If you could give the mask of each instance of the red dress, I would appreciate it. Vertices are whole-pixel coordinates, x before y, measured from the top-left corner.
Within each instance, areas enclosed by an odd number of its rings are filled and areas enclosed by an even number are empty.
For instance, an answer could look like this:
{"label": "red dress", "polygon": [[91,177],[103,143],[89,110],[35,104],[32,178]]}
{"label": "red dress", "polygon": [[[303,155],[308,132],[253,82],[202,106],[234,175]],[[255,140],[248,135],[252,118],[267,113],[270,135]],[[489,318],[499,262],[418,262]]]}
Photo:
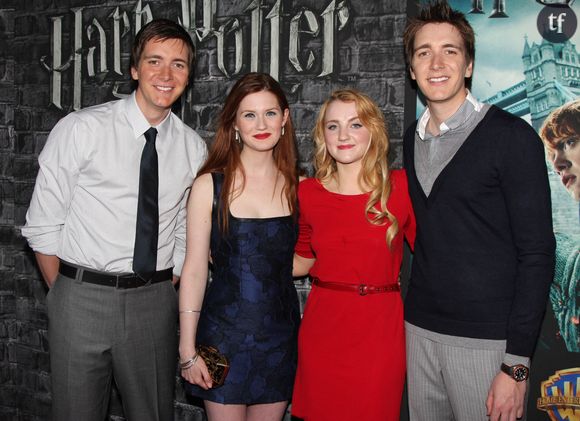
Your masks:
{"label": "red dress", "polygon": [[[338,421],[342,420],[379,421],[398,420],[405,376],[405,341],[402,300],[399,292],[378,293],[362,296],[354,292],[337,291],[313,286],[306,303],[298,341],[298,366],[292,402],[292,414],[307,421]],[[372,226],[363,214],[369,194],[343,195],[329,192],[315,179],[304,180],[299,184],[300,232],[295,252],[302,257],[317,258],[309,274],[324,281],[357,284],[363,283],[378,285],[397,282],[403,254],[403,236],[412,246],[415,238],[415,221],[407,189],[407,179],[403,170],[391,171],[392,190],[387,205],[388,210],[395,215],[399,224],[399,231],[389,250],[386,241],[386,226]]]}

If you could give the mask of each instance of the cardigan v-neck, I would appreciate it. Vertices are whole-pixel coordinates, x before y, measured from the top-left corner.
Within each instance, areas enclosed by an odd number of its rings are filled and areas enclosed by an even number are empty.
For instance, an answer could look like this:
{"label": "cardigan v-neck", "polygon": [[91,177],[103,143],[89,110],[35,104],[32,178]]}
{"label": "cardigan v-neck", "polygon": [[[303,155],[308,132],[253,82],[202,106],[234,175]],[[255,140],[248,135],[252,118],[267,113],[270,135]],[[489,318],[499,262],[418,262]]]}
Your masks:
{"label": "cardigan v-neck", "polygon": [[434,181],[429,194],[427,195],[417,176],[415,158],[415,150],[414,143],[423,140],[417,139],[416,130],[416,122],[411,128],[415,134],[413,146],[404,151],[406,153],[410,153],[409,166],[407,170],[414,180],[420,187],[421,196],[426,203],[430,203],[434,201],[440,186],[444,181],[450,171],[448,168],[453,167],[457,161],[462,162],[462,154],[464,149],[469,149],[469,143],[473,141],[474,138],[478,138],[482,125],[485,129],[486,122],[499,108],[492,106],[487,110],[483,111],[485,114],[471,130],[468,129],[463,131],[469,132],[467,137],[462,143],[444,167],[440,171]]}
{"label": "cardigan v-neck", "polygon": [[550,192],[543,146],[538,136],[528,123],[493,105],[438,176],[428,197],[421,188],[415,171],[414,160],[415,124],[406,131],[403,142],[405,166],[408,174],[408,183],[417,223],[417,232],[411,277],[405,304],[405,319],[417,327],[448,335],[485,339],[507,339],[506,353],[529,357],[533,351],[553,272],[555,243],[552,229]]}

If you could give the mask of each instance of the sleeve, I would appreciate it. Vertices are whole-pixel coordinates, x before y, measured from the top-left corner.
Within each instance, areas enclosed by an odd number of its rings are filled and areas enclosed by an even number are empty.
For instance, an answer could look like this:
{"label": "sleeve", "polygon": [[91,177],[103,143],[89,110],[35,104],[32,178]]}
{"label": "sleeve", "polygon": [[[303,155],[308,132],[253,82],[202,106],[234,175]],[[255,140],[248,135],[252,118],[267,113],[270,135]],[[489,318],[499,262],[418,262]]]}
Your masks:
{"label": "sleeve", "polygon": [[548,293],[554,270],[555,242],[552,225],[551,197],[543,146],[538,136],[529,125],[520,119],[516,119],[511,125],[503,128],[505,134],[502,142],[497,145],[500,164],[500,183],[508,215],[511,232],[517,255],[517,268],[514,286],[514,298],[508,321],[506,353],[529,358],[533,352],[545,310]]}
{"label": "sleeve", "polygon": [[405,193],[404,197],[407,204],[409,218],[403,232],[412,251],[414,251],[414,245],[416,237],[416,220],[411,198],[410,196],[407,172],[414,170],[411,160],[413,156],[412,149],[414,146],[415,133],[417,124],[417,120],[405,131],[403,142],[403,147],[404,173]]}
{"label": "sleeve", "polygon": [[302,257],[311,259],[315,257],[311,247],[311,242],[312,228],[308,220],[307,215],[306,202],[307,204],[306,193],[306,182],[309,180],[304,180],[299,185],[298,193],[299,211],[299,220],[298,218],[299,230],[298,239],[295,248],[295,253]]}
{"label": "sleeve", "polygon": [[22,230],[22,234],[27,240],[33,251],[48,255],[56,255],[62,230],[78,178],[79,172],[79,157],[77,139],[78,124],[74,114],[70,114],[58,122],[51,132],[39,157],[39,170],[29,208],[26,215],[26,223]]}
{"label": "sleeve", "polygon": [[507,353],[504,356],[503,361],[506,365],[511,366],[521,364],[527,367],[530,367],[530,361],[531,361],[530,357],[524,357]]}
{"label": "sleeve", "polygon": [[406,172],[402,169],[402,176],[401,178],[403,182],[402,184],[403,188],[402,195],[407,211],[407,218],[403,227],[403,232],[406,239],[412,251],[414,251],[414,244],[416,236],[416,221],[415,216],[410,197],[408,188],[408,184]]}
{"label": "sleeve", "polygon": [[403,139],[403,166],[406,171],[410,171],[412,167],[411,163],[412,153],[412,149],[414,145],[415,132],[417,124],[416,120],[410,127],[408,127],[404,134]]}
{"label": "sleeve", "polygon": [[[175,242],[173,256],[173,263],[174,265],[173,274],[180,277],[184,262],[186,251],[186,227],[187,205],[191,187],[186,190],[186,191],[180,205],[177,217],[175,232]],[[194,180],[198,171],[206,160],[207,154],[207,147],[204,141],[197,133],[193,132],[194,140],[198,146],[194,151],[193,156],[189,156],[190,162],[194,163],[192,170],[194,176]]]}

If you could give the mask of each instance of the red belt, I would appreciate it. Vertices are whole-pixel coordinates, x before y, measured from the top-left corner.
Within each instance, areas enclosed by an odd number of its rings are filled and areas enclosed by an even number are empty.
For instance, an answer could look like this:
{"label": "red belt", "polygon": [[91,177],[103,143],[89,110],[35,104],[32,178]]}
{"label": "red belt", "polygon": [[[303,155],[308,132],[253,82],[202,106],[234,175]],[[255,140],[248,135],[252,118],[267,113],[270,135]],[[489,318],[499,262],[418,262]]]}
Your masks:
{"label": "red belt", "polygon": [[364,296],[368,294],[384,293],[389,292],[396,292],[400,291],[400,287],[398,283],[392,284],[377,285],[357,284],[352,284],[332,282],[323,281],[316,277],[313,277],[313,284],[319,287],[333,290],[349,292],[357,292],[359,295]]}

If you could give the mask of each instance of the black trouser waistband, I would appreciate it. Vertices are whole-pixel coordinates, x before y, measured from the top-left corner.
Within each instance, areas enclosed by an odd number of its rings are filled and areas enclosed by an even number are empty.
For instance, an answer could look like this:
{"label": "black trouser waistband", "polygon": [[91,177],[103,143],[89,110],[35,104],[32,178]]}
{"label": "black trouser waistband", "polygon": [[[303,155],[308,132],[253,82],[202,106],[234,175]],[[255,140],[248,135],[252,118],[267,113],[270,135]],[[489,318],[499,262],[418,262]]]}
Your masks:
{"label": "black trouser waistband", "polygon": [[61,274],[69,278],[76,279],[77,271],[83,271],[79,279],[83,282],[123,289],[136,288],[165,281],[171,280],[173,268],[170,268],[155,272],[150,280],[146,280],[133,273],[121,275],[111,274],[104,272],[95,271],[85,268],[77,268],[61,260],[59,270]]}

